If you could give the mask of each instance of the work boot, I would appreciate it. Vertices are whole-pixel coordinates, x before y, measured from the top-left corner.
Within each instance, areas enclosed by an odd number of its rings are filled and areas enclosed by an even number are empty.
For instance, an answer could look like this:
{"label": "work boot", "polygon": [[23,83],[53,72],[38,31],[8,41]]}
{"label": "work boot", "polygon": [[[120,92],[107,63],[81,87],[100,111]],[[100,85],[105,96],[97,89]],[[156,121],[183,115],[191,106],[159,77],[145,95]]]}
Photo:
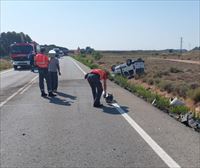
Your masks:
{"label": "work boot", "polygon": [[49,92],[49,95],[47,96],[52,97],[58,96],[52,92]]}
{"label": "work boot", "polygon": [[102,104],[94,104],[93,107],[100,108],[104,107],[104,105]]}
{"label": "work boot", "polygon": [[48,96],[47,95],[45,92],[41,92],[41,96],[44,97]]}

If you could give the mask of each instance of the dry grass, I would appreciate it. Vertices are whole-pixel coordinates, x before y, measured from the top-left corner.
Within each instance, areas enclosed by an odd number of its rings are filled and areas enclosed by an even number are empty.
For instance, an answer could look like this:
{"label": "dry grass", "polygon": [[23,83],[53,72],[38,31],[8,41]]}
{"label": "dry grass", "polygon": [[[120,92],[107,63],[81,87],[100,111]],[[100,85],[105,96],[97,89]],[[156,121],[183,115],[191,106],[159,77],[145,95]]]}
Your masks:
{"label": "dry grass", "polygon": [[5,59],[0,59],[0,71],[11,68],[12,66],[11,62],[9,60]]}

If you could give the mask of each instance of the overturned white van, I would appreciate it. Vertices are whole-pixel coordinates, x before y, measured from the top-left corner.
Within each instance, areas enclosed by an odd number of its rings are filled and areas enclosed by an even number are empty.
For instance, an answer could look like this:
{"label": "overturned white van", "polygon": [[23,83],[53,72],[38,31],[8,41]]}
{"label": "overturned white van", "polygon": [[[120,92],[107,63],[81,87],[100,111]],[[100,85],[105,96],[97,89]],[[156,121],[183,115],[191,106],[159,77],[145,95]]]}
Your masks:
{"label": "overturned white van", "polygon": [[140,58],[136,60],[133,60],[129,59],[125,62],[127,63],[123,63],[118,65],[113,65],[111,68],[112,72],[115,74],[120,74],[126,77],[131,78],[129,77],[134,77],[136,74],[141,75],[144,73],[144,60],[143,60]]}

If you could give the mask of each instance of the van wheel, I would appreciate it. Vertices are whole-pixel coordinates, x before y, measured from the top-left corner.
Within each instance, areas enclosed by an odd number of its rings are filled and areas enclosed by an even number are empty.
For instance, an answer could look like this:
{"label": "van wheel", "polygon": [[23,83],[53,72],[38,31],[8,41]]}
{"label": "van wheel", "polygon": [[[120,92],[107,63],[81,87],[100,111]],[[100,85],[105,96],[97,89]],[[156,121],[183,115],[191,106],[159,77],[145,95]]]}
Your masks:
{"label": "van wheel", "polygon": [[131,59],[127,59],[126,63],[128,67],[129,66],[132,64],[132,60]]}
{"label": "van wheel", "polygon": [[15,66],[17,65],[13,66],[14,70],[17,70],[17,66]]}
{"label": "van wheel", "polygon": [[112,65],[111,68],[111,69],[114,73],[116,65]]}

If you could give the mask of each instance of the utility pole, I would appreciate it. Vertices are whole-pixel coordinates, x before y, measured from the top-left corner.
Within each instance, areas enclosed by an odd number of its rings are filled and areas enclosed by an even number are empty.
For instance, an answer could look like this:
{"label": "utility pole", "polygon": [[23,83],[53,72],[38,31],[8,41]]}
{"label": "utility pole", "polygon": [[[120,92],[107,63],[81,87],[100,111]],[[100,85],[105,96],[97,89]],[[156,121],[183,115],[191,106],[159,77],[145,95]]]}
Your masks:
{"label": "utility pole", "polygon": [[182,55],[182,48],[183,38],[181,36],[180,43],[180,55]]}

